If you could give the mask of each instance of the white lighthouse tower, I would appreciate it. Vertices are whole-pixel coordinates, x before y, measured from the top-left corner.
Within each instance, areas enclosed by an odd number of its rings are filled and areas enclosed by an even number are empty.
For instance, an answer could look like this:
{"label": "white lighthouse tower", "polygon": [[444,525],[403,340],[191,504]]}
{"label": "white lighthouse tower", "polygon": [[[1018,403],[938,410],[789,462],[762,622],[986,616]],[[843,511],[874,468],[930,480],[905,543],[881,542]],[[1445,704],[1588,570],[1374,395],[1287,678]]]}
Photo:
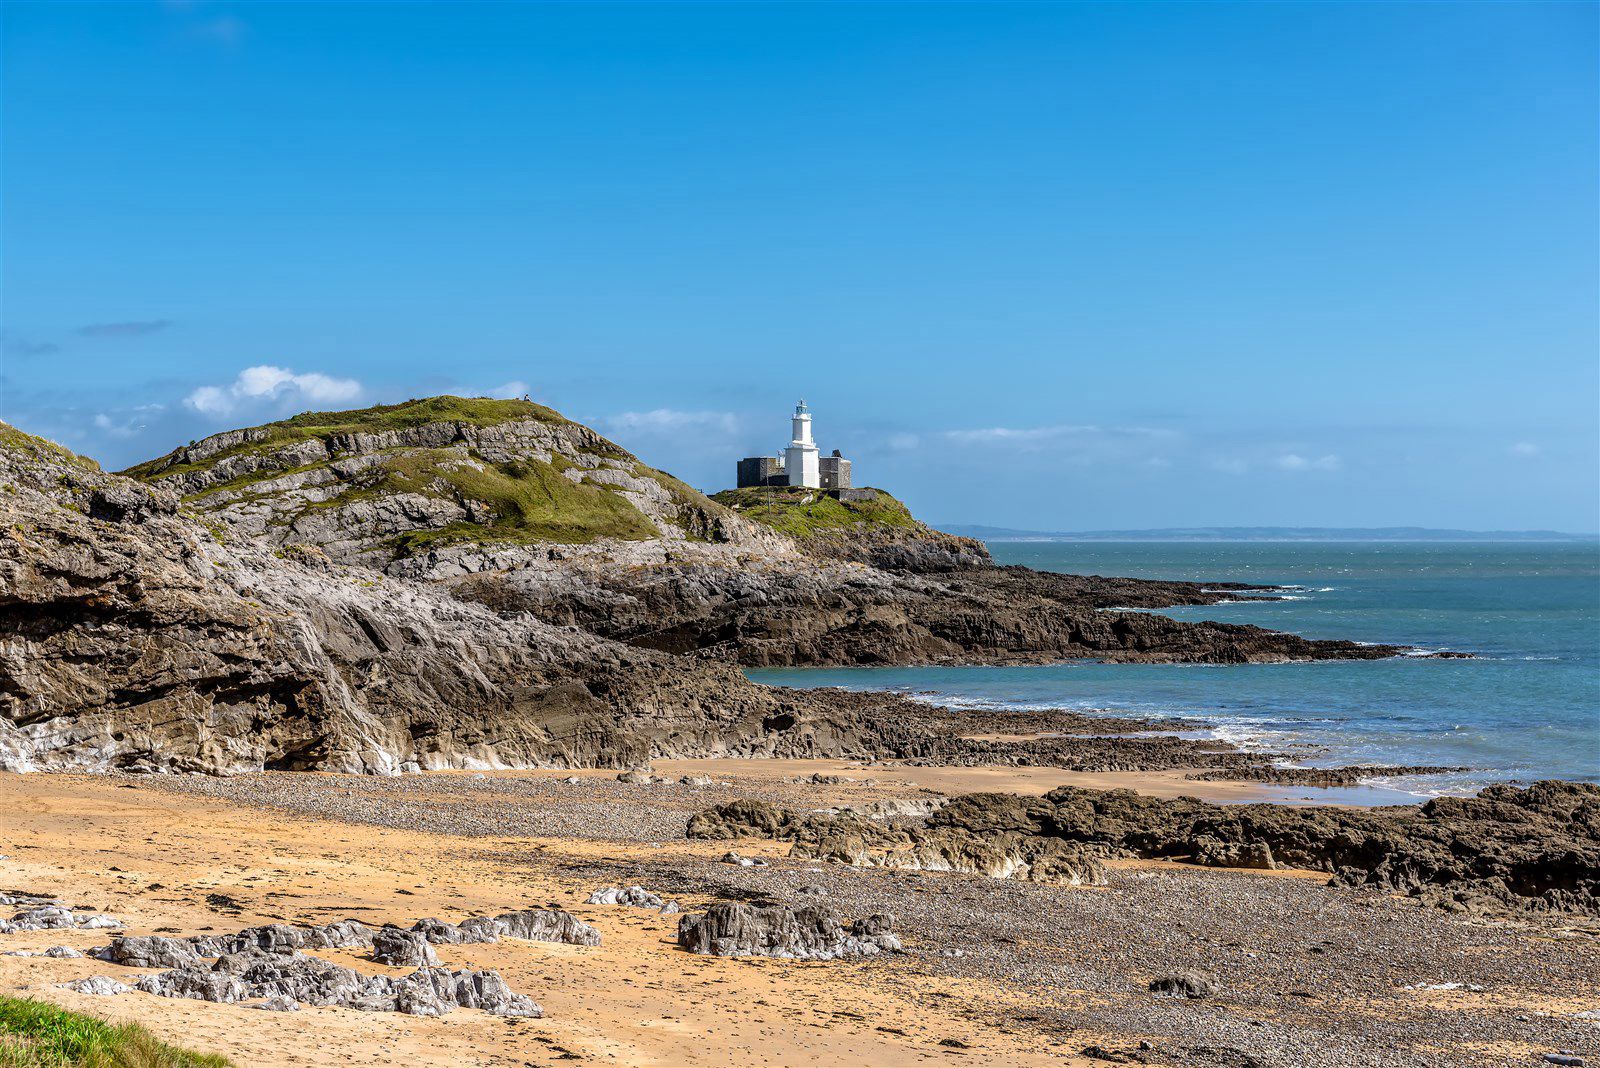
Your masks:
{"label": "white lighthouse tower", "polygon": [[785,471],[789,485],[820,488],[821,484],[819,458],[819,451],[812,437],[811,416],[805,403],[802,399],[798,404],[792,417],[792,439],[785,451]]}

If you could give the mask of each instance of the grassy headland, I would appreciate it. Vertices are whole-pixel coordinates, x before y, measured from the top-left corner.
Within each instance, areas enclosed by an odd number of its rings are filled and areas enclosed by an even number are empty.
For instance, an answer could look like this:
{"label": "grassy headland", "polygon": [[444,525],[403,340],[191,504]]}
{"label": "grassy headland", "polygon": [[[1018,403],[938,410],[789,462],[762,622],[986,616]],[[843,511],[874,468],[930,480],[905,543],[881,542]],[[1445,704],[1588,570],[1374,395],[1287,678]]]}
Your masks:
{"label": "grassy headland", "polygon": [[785,534],[801,539],[848,531],[855,528],[894,528],[914,530],[922,527],[903,503],[883,490],[870,490],[875,496],[862,500],[840,500],[821,490],[802,487],[779,486],[775,487],[749,487],[723,491],[713,495],[711,499]]}

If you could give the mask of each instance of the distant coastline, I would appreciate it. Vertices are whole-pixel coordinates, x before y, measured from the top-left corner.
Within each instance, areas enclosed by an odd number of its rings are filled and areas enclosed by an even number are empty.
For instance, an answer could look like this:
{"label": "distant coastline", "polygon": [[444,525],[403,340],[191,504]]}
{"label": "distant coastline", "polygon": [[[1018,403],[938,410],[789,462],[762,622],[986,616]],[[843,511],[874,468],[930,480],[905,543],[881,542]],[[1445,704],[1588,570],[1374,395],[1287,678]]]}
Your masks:
{"label": "distant coastline", "polygon": [[1480,542],[1578,543],[1600,542],[1600,535],[1541,530],[1513,531],[1484,531],[1415,527],[1343,528],[1306,527],[1192,527],[1127,530],[1039,531],[981,525],[947,523],[939,526],[950,533],[990,541],[1087,542],[1393,542],[1440,543]]}

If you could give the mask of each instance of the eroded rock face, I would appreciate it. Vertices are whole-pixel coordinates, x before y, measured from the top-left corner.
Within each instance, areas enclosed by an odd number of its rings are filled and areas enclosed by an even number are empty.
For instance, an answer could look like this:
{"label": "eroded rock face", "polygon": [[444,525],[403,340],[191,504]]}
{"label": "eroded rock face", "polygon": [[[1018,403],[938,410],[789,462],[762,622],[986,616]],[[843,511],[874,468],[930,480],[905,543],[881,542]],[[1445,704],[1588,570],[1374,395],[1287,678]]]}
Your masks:
{"label": "eroded rock face", "polygon": [[[491,917],[473,917],[457,925],[422,919],[408,929],[390,926],[375,929],[353,920],[308,927],[268,924],[228,934],[172,938],[157,936],[119,936],[93,954],[100,959],[129,967],[167,969],[157,974],[140,977],[131,987],[158,995],[228,1003],[266,998],[261,1007],[291,1012],[298,1004],[343,1006],[364,1011],[394,1011],[418,1015],[439,1015],[459,1006],[510,1016],[537,1016],[543,1013],[529,998],[511,992],[497,972],[442,969],[432,944],[491,942],[507,937],[599,945],[599,932],[567,913],[554,910],[532,910]],[[404,977],[374,976],[304,953],[304,949],[366,947],[374,963],[417,969]],[[131,988],[112,979],[104,993],[118,993]]]}
{"label": "eroded rock face", "polygon": [[[201,957],[211,957],[256,951],[272,954],[288,953],[304,949],[371,947],[375,931],[359,921],[347,920],[327,925],[300,927],[277,923],[248,928],[232,934],[194,936],[187,940]],[[115,960],[121,943],[140,940],[113,940],[110,950]]]}
{"label": "eroded rock face", "polygon": [[64,906],[53,904],[40,904],[22,910],[14,914],[10,920],[0,921],[0,934],[46,930],[107,929],[121,926],[121,922],[107,915],[72,911]]}
{"label": "eroded rock face", "polygon": [[350,968],[300,953],[276,954],[254,950],[221,956],[212,964],[189,965],[138,979],[134,988],[156,995],[227,1003],[263,998],[281,1008],[289,1003],[344,1007],[365,1011],[390,1011],[436,1017],[459,1007],[477,1008],[495,1015],[538,1017],[544,1013],[529,997],[511,992],[497,972],[424,967],[402,977],[364,975]]}
{"label": "eroded rock face", "polygon": [[760,956],[808,960],[828,960],[898,951],[903,947],[892,931],[893,918],[881,913],[855,921],[846,927],[832,908],[810,905],[794,909],[784,906],[757,907],[738,903],[718,903],[702,914],[685,916],[679,921],[678,944],[689,952],[719,956]]}
{"label": "eroded rock face", "polygon": [[371,954],[368,959],[385,965],[407,967],[437,967],[439,959],[424,934],[395,928],[383,928],[373,933]]}
{"label": "eroded rock face", "polygon": [[929,573],[889,571],[853,562],[721,555],[713,548],[644,566],[592,559],[522,562],[506,554],[497,567],[443,580],[458,596],[506,611],[522,611],[643,647],[676,653],[716,653],[748,666],[770,667],[961,662],[1033,663],[1089,657],[1121,662],[1243,663],[1306,659],[1374,659],[1396,655],[1399,647],[1310,640],[1250,626],[1175,620],[1165,616],[1112,608],[1211,603],[1225,596],[1201,584],[1092,579],[992,565]]}
{"label": "eroded rock face", "polygon": [[598,889],[590,894],[585,904],[616,905],[662,909],[667,903],[662,897],[639,886],[631,886],[626,888],[608,887]]}
{"label": "eroded rock face", "polygon": [[654,756],[861,753],[879,744],[857,709],[836,710],[817,697],[754,686],[731,666],[678,659],[521,616],[510,619],[427,586],[224,537],[182,514],[172,493],[99,472],[90,461],[0,426],[0,706],[0,769],[232,772],[311,769],[381,773],[448,767],[637,766]]}
{"label": "eroded rock face", "polygon": [[491,917],[472,917],[457,925],[430,918],[417,921],[410,930],[434,944],[458,944],[491,943],[505,937],[536,941],[557,942],[576,945],[597,946],[601,940],[600,931],[562,910],[524,910]]}
{"label": "eroded rock face", "polygon": [[109,946],[95,952],[99,958],[124,966],[139,968],[178,968],[199,965],[201,956],[192,940],[155,936],[125,936],[114,938]]}

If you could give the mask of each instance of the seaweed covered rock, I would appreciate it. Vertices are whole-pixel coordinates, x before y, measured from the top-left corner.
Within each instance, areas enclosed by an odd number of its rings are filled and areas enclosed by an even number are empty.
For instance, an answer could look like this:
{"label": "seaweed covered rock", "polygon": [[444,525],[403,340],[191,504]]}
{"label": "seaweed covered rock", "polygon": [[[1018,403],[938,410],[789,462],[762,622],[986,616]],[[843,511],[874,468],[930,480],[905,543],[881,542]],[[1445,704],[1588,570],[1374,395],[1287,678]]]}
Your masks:
{"label": "seaweed covered rock", "polygon": [[1204,836],[1194,841],[1192,849],[1192,860],[1196,865],[1215,867],[1271,870],[1276,867],[1270,846],[1262,841],[1236,842],[1223,842],[1213,837]]}
{"label": "seaweed covered rock", "polygon": [[1050,882],[1103,882],[1102,855],[1190,860],[1202,865],[1242,868],[1293,867],[1329,872],[1338,882],[1400,892],[1448,909],[1474,911],[1509,907],[1600,914],[1600,785],[1546,780],[1528,787],[1492,786],[1471,798],[1436,798],[1423,805],[1362,809],[1264,804],[1217,805],[1191,798],[1157,799],[1126,790],[1102,791],[1063,786],[1041,797],[981,793],[956,797],[918,823],[894,828],[850,813],[805,815],[759,802],[732,802],[695,815],[688,826],[695,837],[757,835],[795,842],[795,855],[865,865],[964,871]]}
{"label": "seaweed covered rock", "polygon": [[1146,857],[1196,856],[1196,843],[1206,857],[1234,858],[1271,856],[1276,865],[1326,871],[1346,885],[1368,885],[1461,911],[1509,907],[1589,913],[1600,913],[1600,785],[1545,780],[1524,789],[1508,785],[1490,786],[1471,798],[1436,798],[1423,805],[1364,809],[1270,805],[1215,805],[1188,798],[1168,800],[1143,797],[1130,791],[1095,791],[1063,786],[1043,798],[1055,808],[1046,834]]}
{"label": "seaweed covered rock", "polygon": [[850,811],[801,814],[758,801],[734,801],[692,816],[686,833],[693,838],[734,838],[751,835],[794,841],[792,856],[843,863],[855,866],[966,873],[1062,885],[1105,885],[1105,870],[1095,850],[1039,835],[1040,822],[1027,820],[1006,795],[984,794],[957,798],[919,821],[896,826]]}

